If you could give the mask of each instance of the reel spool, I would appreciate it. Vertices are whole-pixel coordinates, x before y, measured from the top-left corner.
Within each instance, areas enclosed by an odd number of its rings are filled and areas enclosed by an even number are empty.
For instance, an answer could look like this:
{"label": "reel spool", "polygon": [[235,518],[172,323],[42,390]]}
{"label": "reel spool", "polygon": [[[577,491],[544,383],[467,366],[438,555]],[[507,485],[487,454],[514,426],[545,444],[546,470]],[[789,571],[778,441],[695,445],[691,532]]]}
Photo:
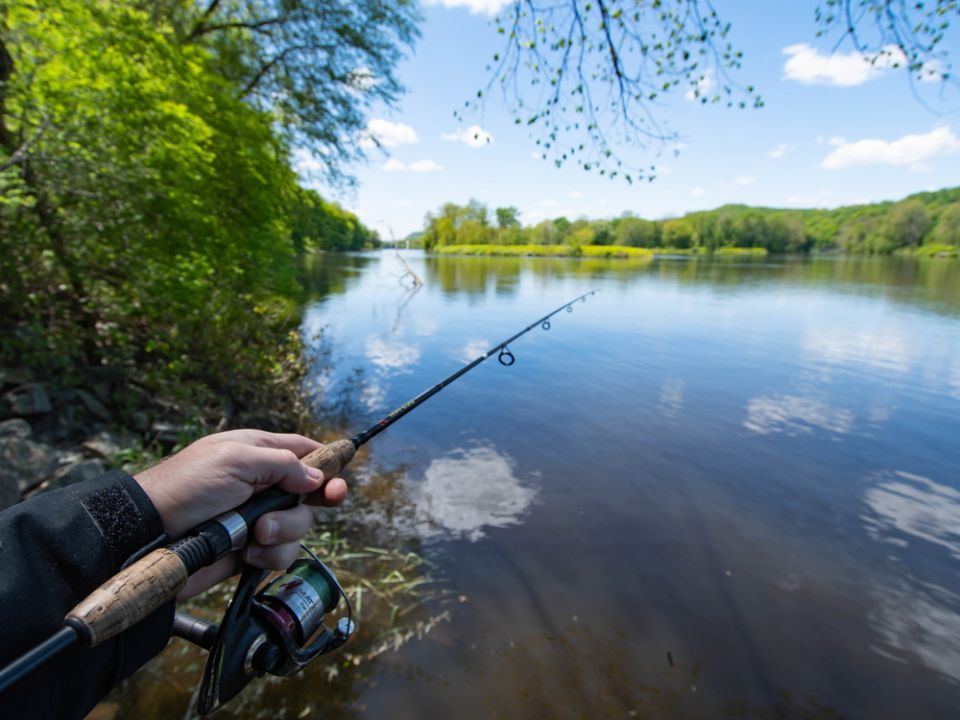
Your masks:
{"label": "reel spool", "polygon": [[[282,677],[292,676],[317,657],[340,648],[349,639],[356,629],[349,600],[332,571],[307,548],[310,557],[298,559],[286,570],[257,591],[268,573],[246,565],[234,596],[219,626],[210,625],[179,614],[175,620],[174,633],[208,649],[209,653],[199,692],[197,710],[202,715],[209,714],[241,692],[252,679],[267,674]],[[347,604],[347,616],[340,619],[333,630],[324,625],[325,616],[337,609],[341,596]]]}

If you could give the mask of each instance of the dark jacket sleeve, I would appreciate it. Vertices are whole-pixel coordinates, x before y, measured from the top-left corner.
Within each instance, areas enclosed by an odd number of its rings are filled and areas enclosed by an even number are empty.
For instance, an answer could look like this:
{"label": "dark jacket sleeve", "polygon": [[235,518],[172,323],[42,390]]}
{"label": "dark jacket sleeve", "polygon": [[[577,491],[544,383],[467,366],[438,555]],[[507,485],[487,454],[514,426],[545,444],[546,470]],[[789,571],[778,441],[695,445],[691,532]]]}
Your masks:
{"label": "dark jacket sleeve", "polygon": [[[158,513],[136,481],[125,473],[113,470],[96,479],[39,495],[0,513],[0,665],[5,665],[62,627],[65,615],[85,596],[117,572],[130,555],[162,534],[163,528]],[[0,715],[19,718],[82,718],[109,690],[163,649],[171,634],[174,605],[172,601],[135,626],[95,648],[72,647],[0,695]]]}

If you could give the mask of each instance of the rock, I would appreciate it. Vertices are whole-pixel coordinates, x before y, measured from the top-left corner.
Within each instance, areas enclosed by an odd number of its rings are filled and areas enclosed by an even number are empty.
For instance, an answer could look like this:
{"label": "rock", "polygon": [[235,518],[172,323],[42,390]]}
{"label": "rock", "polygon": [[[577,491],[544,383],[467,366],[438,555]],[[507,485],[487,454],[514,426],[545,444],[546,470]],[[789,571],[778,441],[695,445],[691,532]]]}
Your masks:
{"label": "rock", "polygon": [[32,429],[28,422],[20,418],[16,418],[0,422],[0,441],[7,438],[23,440],[31,439],[32,433]]}
{"label": "rock", "polygon": [[8,415],[25,416],[48,413],[53,409],[45,386],[40,383],[28,383],[19,386],[7,392],[3,397],[3,405]]}
{"label": "rock", "polygon": [[94,416],[102,420],[109,420],[111,416],[106,407],[93,395],[87,391],[79,388],[76,392],[77,398],[83,406]]}
{"label": "rock", "polygon": [[0,386],[9,385],[20,385],[32,382],[34,378],[32,371],[28,368],[20,367],[12,368],[0,368]]}
{"label": "rock", "polygon": [[44,491],[56,489],[95,478],[107,470],[100,459],[86,459],[57,470],[41,488]]}
{"label": "rock", "polygon": [[161,442],[170,443],[176,443],[180,441],[182,437],[188,430],[186,426],[162,421],[158,421],[153,423],[151,430]]}
{"label": "rock", "polygon": [[80,446],[85,450],[96,457],[108,459],[118,454],[122,449],[121,441],[109,431],[102,431],[84,441]]}
{"label": "rock", "polygon": [[130,420],[133,428],[139,432],[145,432],[149,427],[149,418],[146,413],[140,411],[136,411],[131,414]]}
{"label": "rock", "polygon": [[55,470],[58,464],[58,456],[54,449],[46,445],[33,441],[30,426],[23,420],[18,418],[0,423],[0,494],[6,507],[18,501],[24,492],[38,485]]}

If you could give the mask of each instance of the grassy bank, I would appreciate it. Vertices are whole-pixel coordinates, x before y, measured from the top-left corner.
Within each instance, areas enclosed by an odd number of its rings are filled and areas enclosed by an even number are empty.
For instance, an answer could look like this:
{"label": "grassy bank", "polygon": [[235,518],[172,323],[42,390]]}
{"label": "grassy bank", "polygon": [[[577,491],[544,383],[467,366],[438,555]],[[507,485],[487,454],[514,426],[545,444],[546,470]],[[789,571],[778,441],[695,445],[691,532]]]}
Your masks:
{"label": "grassy bank", "polygon": [[[516,245],[479,244],[475,245],[453,245],[434,248],[435,253],[448,255],[487,256],[565,257],[613,258],[650,259],[663,255],[680,255],[711,254],[703,249],[655,248],[641,248],[617,245],[592,245],[586,246],[564,245]],[[724,247],[716,250],[712,254],[730,256],[767,256],[767,250],[763,248]]]}
{"label": "grassy bank", "polygon": [[933,244],[912,248],[904,248],[898,251],[894,254],[915,257],[940,257],[955,258],[960,257],[960,249],[957,245],[939,244]]}

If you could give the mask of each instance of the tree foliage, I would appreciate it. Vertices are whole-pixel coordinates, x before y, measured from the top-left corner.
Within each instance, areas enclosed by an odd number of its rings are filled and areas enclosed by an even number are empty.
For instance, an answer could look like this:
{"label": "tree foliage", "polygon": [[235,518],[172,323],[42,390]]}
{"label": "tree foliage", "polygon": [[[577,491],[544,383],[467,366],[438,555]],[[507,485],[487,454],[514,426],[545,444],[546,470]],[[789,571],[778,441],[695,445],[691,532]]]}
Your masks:
{"label": "tree foliage", "polygon": [[251,106],[271,112],[289,145],[302,148],[323,159],[321,171],[331,185],[353,180],[343,167],[363,157],[362,142],[377,143],[377,138],[363,134],[369,109],[376,103],[392,104],[403,90],[393,68],[418,36],[419,11],[412,0],[327,0],[321,3],[308,0],[209,0],[199,13],[193,5],[175,4],[170,14],[175,20],[175,32],[182,42],[209,49],[215,71],[227,80]]}
{"label": "tree foliage", "polygon": [[[701,104],[720,104],[734,108],[763,107],[763,100],[753,86],[735,79],[744,57],[733,41],[734,28],[721,17],[711,0],[657,0],[651,3],[628,0],[515,0],[496,18],[495,25],[504,42],[488,67],[490,81],[466,106],[476,108],[498,87],[517,124],[528,127],[542,155],[559,167],[571,162],[588,171],[631,182],[656,178],[656,164],[638,164],[626,155],[640,148],[658,156],[676,140],[676,133],[662,122],[656,106],[663,100],[680,92]],[[956,88],[948,49],[957,42],[956,29],[950,27],[960,13],[960,4],[953,0],[907,3],[896,0],[825,0],[812,8],[819,35],[841,44],[847,40],[871,63],[906,70],[912,79],[936,80]]]}
{"label": "tree foliage", "polygon": [[712,252],[728,248],[760,248],[775,253],[799,253],[813,251],[840,251],[854,253],[882,254],[925,247],[960,245],[960,187],[932,193],[920,193],[899,202],[843,207],[832,210],[790,210],[728,205],[714,210],[691,213],[683,217],[657,221],[644,220],[629,213],[610,220],[569,219],[562,217],[544,220],[534,226],[488,228],[480,235],[470,228],[471,218],[483,216],[485,209],[477,200],[464,207],[448,202],[435,214],[428,214],[421,242],[426,249],[445,246],[498,244],[523,246],[538,245],[612,245],[643,248],[666,248]]}
{"label": "tree foliage", "polygon": [[169,390],[189,381],[202,389],[197,401],[216,397],[226,403],[268,392],[270,379],[287,361],[300,293],[297,274],[297,239],[292,232],[306,196],[318,204],[312,224],[328,223],[310,237],[313,244],[337,243],[349,224],[353,243],[373,239],[354,217],[298,188],[289,160],[289,135],[277,131],[278,110],[251,99],[226,69],[229,44],[236,58],[252,56],[235,30],[222,29],[221,44],[197,42],[182,30],[199,11],[184,3],[150,5],[62,0],[17,3],[0,11],[0,306],[5,322],[0,334],[0,361],[56,371],[78,365],[124,366],[148,385]]}

